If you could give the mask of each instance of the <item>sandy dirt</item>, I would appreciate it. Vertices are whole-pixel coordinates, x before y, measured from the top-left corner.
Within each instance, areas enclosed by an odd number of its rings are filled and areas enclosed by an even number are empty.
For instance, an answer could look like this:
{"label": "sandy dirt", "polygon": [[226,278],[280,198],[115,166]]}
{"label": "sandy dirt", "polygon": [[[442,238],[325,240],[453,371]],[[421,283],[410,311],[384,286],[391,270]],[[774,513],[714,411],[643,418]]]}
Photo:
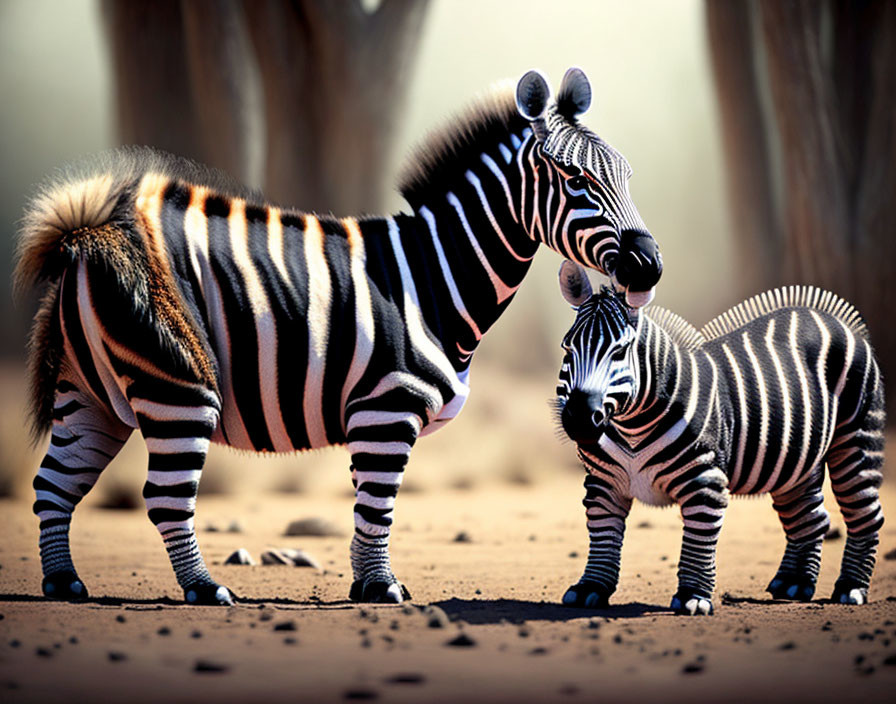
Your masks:
{"label": "sandy dirt", "polygon": [[[336,701],[359,699],[410,702],[663,701],[891,701],[896,687],[896,560],[882,558],[896,547],[896,520],[885,525],[870,605],[854,607],[824,603],[794,604],[770,601],[764,591],[783,549],[783,536],[767,497],[735,500],[728,512],[719,551],[717,614],[707,618],[675,617],[666,607],[674,590],[681,524],[676,510],[635,506],[628,525],[620,586],[608,611],[569,610],[556,602],[582,570],[587,541],[581,504],[581,477],[567,471],[535,482],[407,492],[399,497],[392,563],[415,597],[411,606],[361,606],[348,603],[351,501],[346,492],[199,498],[200,543],[215,575],[241,598],[234,608],[185,607],[157,535],[142,510],[107,510],[88,505],[78,510],[72,534],[76,564],[92,595],[88,603],[56,603],[41,599],[36,520],[26,499],[0,500],[0,697],[4,702],[103,701],[153,702]],[[266,547],[301,547],[319,560],[323,568],[222,565],[227,554],[243,546],[257,558]],[[284,537],[284,529],[292,519],[322,517],[346,534],[341,537]],[[843,538],[826,541],[818,597],[827,597],[833,589]],[[896,481],[884,486],[884,509],[891,518],[896,505]],[[428,606],[440,607],[449,620],[440,624]],[[226,531],[235,519],[242,532]]]}

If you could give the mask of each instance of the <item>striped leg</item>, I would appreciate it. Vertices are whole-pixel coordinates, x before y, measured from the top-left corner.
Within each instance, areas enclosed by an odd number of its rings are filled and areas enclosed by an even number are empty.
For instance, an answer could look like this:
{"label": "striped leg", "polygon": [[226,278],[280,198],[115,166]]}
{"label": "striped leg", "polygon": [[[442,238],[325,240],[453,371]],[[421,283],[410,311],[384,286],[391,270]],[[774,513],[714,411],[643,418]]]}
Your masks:
{"label": "striped leg", "polygon": [[869,412],[858,429],[844,434],[833,442],[833,449],[828,456],[830,476],[834,493],[847,527],[847,538],[842,559],[840,575],[836,583],[832,598],[837,603],[861,604],[866,602],[875,561],[880,529],[884,523],[879,497],[879,487],[882,481],[884,416],[881,402],[877,409]]}
{"label": "striped leg", "polygon": [[117,454],[132,431],[69,381],[60,379],[56,387],[51,442],[33,483],[37,495],[33,510],[40,520],[40,551],[43,574],[42,590],[47,597],[61,599],[82,599],[88,596],[87,589],[76,573],[70,553],[69,530],[74,508],[95,484],[100,474]]}
{"label": "striped leg", "polygon": [[199,549],[194,529],[194,514],[200,477],[212,434],[218,422],[219,410],[211,394],[203,389],[185,387],[180,393],[187,404],[191,395],[196,405],[174,405],[132,397],[131,403],[149,452],[149,470],[143,493],[149,517],[161,534],[178,582],[183,590],[187,602],[193,604],[233,604],[232,596],[227,588],[219,585],[210,576]]}
{"label": "striped leg", "polygon": [[681,615],[704,615],[713,613],[712,595],[715,585],[716,566],[715,561],[716,548],[726,508],[728,504],[727,478],[721,470],[709,467],[701,470],[694,468],[683,470],[679,476],[686,477],[678,486],[669,488],[670,497],[679,504],[684,525],[682,547],[678,570],[678,589],[671,602],[671,608]]}
{"label": "striped leg", "polygon": [[820,566],[823,538],[830,525],[829,515],[823,504],[823,472],[816,468],[808,481],[782,492],[772,492],[773,506],[778,514],[786,535],[786,546],[783,558],[776,574],[766,589],[774,598],[809,601],[814,594]]}
{"label": "striped leg", "polygon": [[412,597],[392,572],[389,553],[389,540],[395,502],[410,452],[421,429],[419,417],[412,413],[389,411],[381,412],[366,410],[354,413],[349,420],[347,437],[352,459],[352,479],[356,492],[356,500],[354,508],[355,530],[351,547],[351,559],[354,579],[349,596],[353,601],[399,603]]}
{"label": "striped leg", "polygon": [[620,556],[626,520],[632,504],[631,498],[622,496],[614,488],[610,474],[583,458],[592,473],[585,476],[586,495],[583,501],[586,511],[590,545],[586,568],[578,583],[571,586],[563,596],[562,603],[567,606],[593,608],[607,608],[609,596],[615,592],[619,574]]}

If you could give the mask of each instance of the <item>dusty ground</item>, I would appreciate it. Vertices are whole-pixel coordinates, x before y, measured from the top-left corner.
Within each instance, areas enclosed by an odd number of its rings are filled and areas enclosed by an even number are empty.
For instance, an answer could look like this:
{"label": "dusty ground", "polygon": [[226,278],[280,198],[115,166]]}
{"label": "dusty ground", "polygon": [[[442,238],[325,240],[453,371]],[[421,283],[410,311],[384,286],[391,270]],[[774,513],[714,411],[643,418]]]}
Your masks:
{"label": "dusty ground", "polygon": [[[896,561],[880,559],[869,606],[851,607],[817,602],[796,605],[769,601],[763,591],[782,551],[783,537],[767,498],[736,500],[729,511],[719,551],[717,615],[707,618],[675,617],[665,608],[673,591],[681,524],[675,511],[636,506],[629,522],[620,587],[608,611],[571,611],[556,604],[567,585],[579,578],[586,546],[578,475],[564,472],[534,482],[411,492],[399,498],[393,565],[414,594],[414,607],[358,606],[345,601],[349,586],[348,537],[283,537],[284,526],[295,517],[321,516],[349,534],[352,502],[345,494],[322,491],[293,496],[258,494],[247,498],[201,497],[198,517],[201,543],[215,575],[242,598],[234,608],[190,607],[177,603],[180,595],[157,535],[142,510],[79,509],[73,532],[76,563],[94,598],[82,604],[55,603],[40,599],[35,519],[24,499],[0,500],[0,689],[3,702],[102,701],[335,701],[358,699],[417,702],[644,701],[798,701],[891,701],[896,683]],[[221,565],[230,551],[244,546],[256,557],[268,546],[301,547],[319,559],[324,569]],[[831,594],[843,539],[826,542],[819,596]],[[441,628],[430,628],[423,605],[440,606],[451,621]],[[896,523],[892,519],[883,533],[881,554],[896,549]],[[885,485],[885,509],[896,510],[896,484]],[[240,522],[242,533],[226,532],[232,519]],[[450,644],[463,633],[471,644]],[[470,542],[454,542],[461,529]]]}

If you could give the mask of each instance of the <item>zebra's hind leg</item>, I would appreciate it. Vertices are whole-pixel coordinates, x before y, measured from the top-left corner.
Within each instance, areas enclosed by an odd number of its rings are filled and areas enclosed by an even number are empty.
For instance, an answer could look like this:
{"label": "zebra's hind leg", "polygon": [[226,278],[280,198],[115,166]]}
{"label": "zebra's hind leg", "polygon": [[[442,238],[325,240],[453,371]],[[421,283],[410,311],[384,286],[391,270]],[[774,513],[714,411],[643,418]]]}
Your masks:
{"label": "zebra's hind leg", "polygon": [[33,509],[40,520],[40,551],[43,574],[42,593],[49,598],[66,600],[87,598],[89,592],[75,570],[70,551],[69,531],[74,508],[95,484],[101,473],[122,447],[132,430],[68,380],[61,378],[56,385],[50,445],[32,485],[37,493]]}
{"label": "zebra's hind leg", "polygon": [[400,603],[411,598],[410,594],[392,572],[389,550],[389,541],[395,502],[411,450],[420,431],[421,423],[417,414],[392,411],[379,412],[367,410],[354,413],[347,423],[348,446],[352,459],[352,480],[356,494],[354,509],[355,530],[351,546],[351,560],[354,580],[349,595],[351,600],[361,602]]}
{"label": "zebra's hind leg", "polygon": [[875,562],[880,530],[884,520],[879,498],[879,488],[882,481],[883,450],[884,446],[883,430],[884,422],[883,403],[881,398],[880,403],[866,415],[858,429],[840,434],[840,440],[836,436],[828,455],[829,472],[834,493],[847,528],[847,537],[841,564],[841,571],[833,592],[832,599],[835,603],[862,604],[867,602],[870,582]]}
{"label": "zebra's hind leg", "polygon": [[772,492],[773,504],[786,534],[786,546],[783,558],[776,574],[766,589],[775,599],[809,601],[813,597],[820,568],[822,542],[830,524],[830,518],[824,506],[822,489],[823,473],[820,469],[815,469],[809,481],[781,492]]}
{"label": "zebra's hind leg", "polygon": [[179,398],[184,405],[176,405],[132,397],[131,403],[149,452],[149,470],[143,493],[149,517],[161,534],[179,585],[183,589],[186,601],[191,604],[230,605],[234,602],[230,591],[213,580],[207,569],[197,542],[194,524],[194,515],[200,477],[212,435],[219,419],[219,404],[212,393],[197,386],[180,388]]}

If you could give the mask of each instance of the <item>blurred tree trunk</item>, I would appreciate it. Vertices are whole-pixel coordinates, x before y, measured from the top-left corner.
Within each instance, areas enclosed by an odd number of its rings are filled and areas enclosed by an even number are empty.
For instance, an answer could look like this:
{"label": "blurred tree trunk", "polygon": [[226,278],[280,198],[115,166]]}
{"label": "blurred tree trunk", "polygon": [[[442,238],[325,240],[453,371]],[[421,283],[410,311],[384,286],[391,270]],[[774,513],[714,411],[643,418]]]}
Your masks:
{"label": "blurred tree trunk", "polygon": [[729,178],[729,191],[742,287],[755,292],[770,285],[805,283],[828,288],[856,304],[866,319],[886,377],[890,379],[888,401],[896,400],[896,322],[891,307],[896,296],[896,15],[896,3],[849,0],[708,0],[706,7],[710,49],[720,106]]}
{"label": "blurred tree trunk", "polygon": [[350,0],[106,0],[103,5],[114,70],[120,141],[148,144],[215,166],[254,186],[261,186],[271,200],[309,210],[345,214],[380,211],[390,187],[391,151],[421,33],[428,0],[383,0],[380,4]]}

